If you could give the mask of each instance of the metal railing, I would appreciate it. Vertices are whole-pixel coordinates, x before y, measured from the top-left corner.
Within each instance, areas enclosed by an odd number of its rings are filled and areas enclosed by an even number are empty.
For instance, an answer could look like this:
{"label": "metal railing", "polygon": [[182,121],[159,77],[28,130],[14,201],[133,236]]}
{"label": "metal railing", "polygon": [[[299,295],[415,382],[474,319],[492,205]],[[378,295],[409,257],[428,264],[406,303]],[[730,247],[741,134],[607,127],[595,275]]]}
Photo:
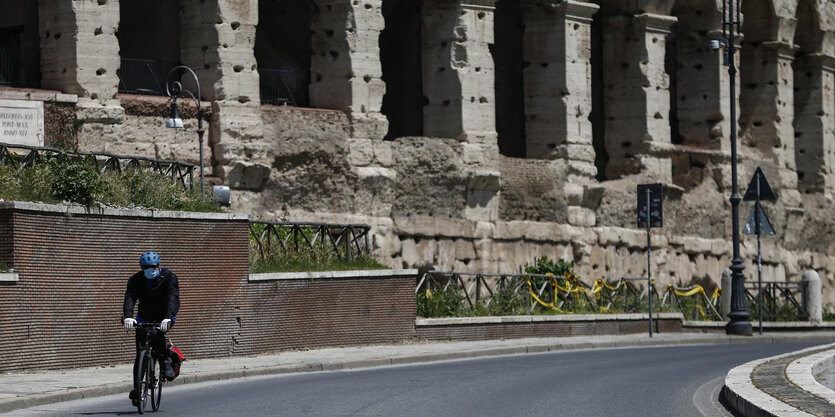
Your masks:
{"label": "metal railing", "polygon": [[144,59],[138,59],[122,58],[120,67],[117,71],[117,75],[119,79],[118,93],[156,95],[165,96],[166,92],[165,88],[166,76],[170,70],[179,65],[175,62],[160,61]]}
{"label": "metal railing", "polygon": [[[557,310],[565,313],[582,312],[606,312],[612,310],[627,312],[647,311],[647,287],[639,288],[635,283],[644,283],[648,280],[644,277],[631,278],[625,277],[610,283],[598,279],[591,287],[574,277],[568,278],[537,274],[491,274],[433,270],[424,273],[416,285],[415,294],[423,292],[447,291],[451,286],[459,294],[469,309],[474,310],[480,305],[489,310],[497,294],[505,292],[526,298],[525,308],[530,314],[538,311]],[[669,285],[661,298],[654,284],[652,288],[653,299],[658,301],[659,309],[670,311],[679,311],[687,318],[720,320],[721,316],[716,307],[717,292],[710,298],[701,286],[679,288]]]}
{"label": "metal railing", "polygon": [[305,71],[284,70],[272,69],[259,69],[261,103],[266,104],[296,106],[309,106],[309,102],[306,91],[309,81],[309,73]]}
{"label": "metal railing", "polygon": [[187,189],[193,186],[193,173],[195,165],[183,162],[166,160],[159,160],[137,156],[116,155],[107,153],[70,152],[48,147],[38,147],[10,144],[0,142],[0,165],[6,165],[14,167],[18,171],[38,163],[46,157],[65,153],[69,158],[85,159],[96,166],[100,175],[110,171],[121,172],[126,169],[134,168],[149,169],[169,177],[175,182],[180,184]]}
{"label": "metal railing", "polygon": [[256,259],[267,260],[274,256],[291,252],[298,253],[304,250],[320,250],[327,254],[328,258],[336,257],[351,260],[359,256],[370,254],[370,225],[362,224],[341,224],[290,222],[274,222],[251,220],[249,225],[250,233],[254,246],[253,254]]}
{"label": "metal railing", "polygon": [[19,87],[19,77],[18,70],[19,66],[14,61],[13,57],[9,54],[8,50],[4,48],[0,48],[0,86],[8,86]]}
{"label": "metal railing", "polygon": [[[805,286],[803,282],[784,282],[762,281],[763,317],[763,321],[798,320],[808,320],[805,305]],[[756,282],[745,282],[745,294],[749,309],[749,312],[758,312],[759,308],[758,286]],[[751,321],[758,319],[756,315],[752,314]]]}

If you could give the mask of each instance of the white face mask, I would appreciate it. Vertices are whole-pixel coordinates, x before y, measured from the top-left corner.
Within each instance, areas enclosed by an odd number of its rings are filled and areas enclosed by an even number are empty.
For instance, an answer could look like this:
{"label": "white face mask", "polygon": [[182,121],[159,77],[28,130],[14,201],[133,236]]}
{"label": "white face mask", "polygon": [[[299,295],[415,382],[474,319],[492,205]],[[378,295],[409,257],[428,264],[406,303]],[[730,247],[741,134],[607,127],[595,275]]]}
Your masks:
{"label": "white face mask", "polygon": [[158,268],[152,267],[153,268],[148,268],[144,270],[144,274],[147,279],[152,279],[156,278],[159,274]]}

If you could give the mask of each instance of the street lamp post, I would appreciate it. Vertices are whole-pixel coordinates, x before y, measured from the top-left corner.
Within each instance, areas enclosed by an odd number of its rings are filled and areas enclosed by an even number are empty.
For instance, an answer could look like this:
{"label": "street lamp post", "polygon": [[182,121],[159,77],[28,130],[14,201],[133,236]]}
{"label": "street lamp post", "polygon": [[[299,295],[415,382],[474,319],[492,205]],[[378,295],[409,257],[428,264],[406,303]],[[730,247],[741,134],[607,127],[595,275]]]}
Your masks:
{"label": "street lamp post", "polygon": [[[182,98],[184,93],[191,97],[196,103],[198,111],[197,117],[198,121],[199,154],[200,162],[200,172],[201,194],[205,195],[204,176],[204,162],[203,139],[204,130],[202,124],[202,109],[200,99],[201,96],[199,82],[197,77],[193,70],[186,66],[181,65],[174,68],[169,72],[166,81],[166,93],[171,99],[171,114],[165,125],[168,128],[184,128],[183,122],[179,115],[177,99]],[[193,76],[197,90],[196,96],[190,91],[184,88],[179,80],[171,81],[172,75],[179,71],[185,71],[189,73]]]}
{"label": "street lamp post", "polygon": [[[728,315],[730,319],[725,328],[727,334],[740,335],[752,335],[752,326],[749,320],[744,293],[744,267],[740,254],[740,239],[739,206],[741,199],[738,191],[737,168],[737,137],[736,98],[735,91],[737,70],[735,64],[735,34],[740,31],[741,27],[739,0],[723,0],[723,37],[722,41],[725,45],[725,61],[728,67],[730,90],[730,130],[731,152],[732,182],[732,195],[730,199],[732,208],[733,248],[733,259],[730,268],[732,272],[731,299],[731,310]],[[718,48],[718,42],[713,41],[710,48]]]}

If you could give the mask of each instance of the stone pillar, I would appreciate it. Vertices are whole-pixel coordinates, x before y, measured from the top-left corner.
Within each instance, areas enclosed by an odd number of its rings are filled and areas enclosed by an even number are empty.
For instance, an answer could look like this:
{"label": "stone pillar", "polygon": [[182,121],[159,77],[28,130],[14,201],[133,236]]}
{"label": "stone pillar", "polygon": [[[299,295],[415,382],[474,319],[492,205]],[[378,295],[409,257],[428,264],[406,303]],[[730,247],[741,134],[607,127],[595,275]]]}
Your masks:
{"label": "stone pillar", "polygon": [[730,111],[729,88],[730,77],[721,52],[713,51],[705,47],[709,41],[723,36],[721,30],[711,31],[706,34],[700,33],[695,27],[679,31],[677,38],[677,59],[678,63],[677,74],[677,97],[672,98],[677,101],[678,132],[682,139],[682,144],[705,149],[730,152]]}
{"label": "stone pillar", "polygon": [[795,62],[795,93],[794,97],[795,111],[794,133],[798,182],[798,187],[801,192],[825,192],[831,195],[835,192],[835,143],[826,139],[835,136],[835,97],[833,93],[835,86],[835,57],[819,54],[800,56]]}
{"label": "stone pillar", "polygon": [[[181,61],[197,73],[200,84],[202,98],[209,101],[224,100],[242,103],[252,103],[260,104],[259,80],[254,52],[255,31],[258,20],[258,9],[257,0],[182,0],[180,17],[181,37]],[[187,77],[183,77],[184,85],[195,92]]]}
{"label": "stone pillar", "polygon": [[427,103],[424,109],[424,135],[429,136],[453,138],[472,144],[479,144],[497,148],[497,138],[495,118],[495,79],[493,59],[488,46],[493,43],[494,30],[493,26],[494,0],[425,0],[422,8],[423,20],[423,87]]}
{"label": "stone pillar", "polygon": [[721,280],[720,309],[721,314],[723,320],[729,320],[728,316],[731,311],[731,297],[732,293],[731,289],[732,285],[732,274],[730,269],[725,269],[722,274]]}
{"label": "stone pillar", "polygon": [[115,34],[120,18],[119,0],[102,1],[90,0],[39,0],[39,26],[41,57],[41,87],[47,89],[54,89],[95,100],[106,100],[114,97],[117,91],[119,81],[116,72],[120,65],[119,44]]}
{"label": "stone pillar", "polygon": [[604,98],[607,117],[605,125],[606,133],[606,148],[609,158],[606,170],[606,178],[617,178],[632,174],[639,174],[648,179],[665,182],[670,182],[672,176],[670,159],[667,153],[671,147],[669,113],[670,109],[669,78],[664,69],[666,44],[665,39],[677,18],[651,14],[641,14],[633,16],[613,16],[604,21]]}
{"label": "stone pillar", "polygon": [[764,42],[748,50],[743,47],[742,79],[740,105],[742,112],[740,116],[741,143],[750,148],[754,148],[760,157],[774,164],[777,176],[771,184],[781,190],[781,201],[790,206],[800,205],[800,197],[797,187],[794,140],[793,72],[792,67],[794,48],[792,44],[781,42]]}
{"label": "stone pillar", "polygon": [[822,322],[822,285],[821,280],[817,272],[813,270],[805,270],[802,275],[802,281],[804,288],[803,298],[805,311],[811,323],[817,324]]}
{"label": "stone pillar", "polygon": [[573,1],[537,0],[523,1],[524,47],[524,60],[530,64],[524,69],[524,84],[527,148],[527,158],[550,159],[562,158],[569,161],[568,165],[578,177],[590,179],[597,175],[594,163],[595,155],[592,140],[592,128],[589,116],[591,109],[591,65],[590,61],[592,16],[600,7],[594,4]]}
{"label": "stone pillar", "polygon": [[382,139],[388,131],[388,122],[381,112],[382,102],[385,91],[385,84],[382,80],[382,71],[379,47],[379,38],[385,24],[382,12],[382,0],[359,0],[351,2],[343,0],[315,0],[319,12],[312,22],[312,44],[310,98],[311,106],[346,111],[352,123],[352,138]]}

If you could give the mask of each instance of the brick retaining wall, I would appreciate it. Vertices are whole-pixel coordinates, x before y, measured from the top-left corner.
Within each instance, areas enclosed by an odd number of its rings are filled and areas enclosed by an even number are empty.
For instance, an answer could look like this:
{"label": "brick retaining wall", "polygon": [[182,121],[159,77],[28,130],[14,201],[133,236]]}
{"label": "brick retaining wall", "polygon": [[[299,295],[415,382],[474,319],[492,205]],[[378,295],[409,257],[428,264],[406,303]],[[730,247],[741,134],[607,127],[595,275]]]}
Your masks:
{"label": "brick retaining wall", "polygon": [[14,268],[20,281],[0,283],[0,372],[32,368],[56,368],[128,362],[133,360],[133,334],[125,332],[119,320],[127,277],[138,270],[138,255],[147,250],[156,250],[162,258],[162,266],[173,270],[180,279],[182,307],[170,336],[189,358],[255,354],[278,349],[396,341],[414,337],[414,293],[415,272],[389,277],[351,277],[264,282],[248,280],[248,215],[179,213],[142,210],[90,209],[18,202],[0,202],[0,261]]}

